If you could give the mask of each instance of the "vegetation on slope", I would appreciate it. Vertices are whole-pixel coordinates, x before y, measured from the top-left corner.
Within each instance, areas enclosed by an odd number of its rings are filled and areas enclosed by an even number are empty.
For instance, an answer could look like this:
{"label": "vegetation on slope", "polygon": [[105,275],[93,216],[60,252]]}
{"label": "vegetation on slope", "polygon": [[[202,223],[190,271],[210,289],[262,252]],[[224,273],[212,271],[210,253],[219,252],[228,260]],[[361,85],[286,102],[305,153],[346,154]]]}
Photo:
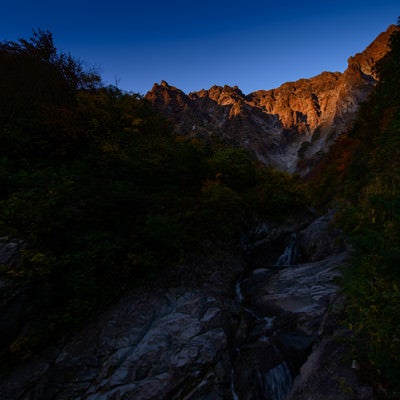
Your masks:
{"label": "vegetation on slope", "polygon": [[78,61],[57,51],[50,32],[36,31],[31,39],[0,43],[0,235],[24,240],[27,246],[18,265],[2,266],[2,275],[21,287],[28,298],[33,320],[8,343],[1,343],[2,357],[29,357],[34,350],[85,320],[89,315],[116,298],[126,290],[153,278],[183,261],[188,254],[216,252],[216,248],[236,243],[249,215],[257,213],[272,219],[302,210],[306,197],[296,180],[286,175],[263,168],[251,161],[244,150],[227,147],[220,144],[209,146],[174,135],[168,122],[153,113],[148,103],[136,94],[125,93],[115,87],[104,87],[98,75],[84,70]]}
{"label": "vegetation on slope", "polygon": [[348,298],[348,323],[355,335],[354,346],[354,355],[361,363],[361,370],[382,394],[393,398],[393,393],[400,391],[400,384],[398,378],[400,367],[400,172],[400,32],[396,31],[391,40],[391,52],[379,63],[377,70],[380,76],[380,83],[368,101],[362,106],[354,129],[347,135],[340,138],[314,177],[313,183],[316,194],[325,193],[322,203],[332,199],[340,204],[339,222],[349,237],[355,249],[353,260],[344,279],[344,283]]}

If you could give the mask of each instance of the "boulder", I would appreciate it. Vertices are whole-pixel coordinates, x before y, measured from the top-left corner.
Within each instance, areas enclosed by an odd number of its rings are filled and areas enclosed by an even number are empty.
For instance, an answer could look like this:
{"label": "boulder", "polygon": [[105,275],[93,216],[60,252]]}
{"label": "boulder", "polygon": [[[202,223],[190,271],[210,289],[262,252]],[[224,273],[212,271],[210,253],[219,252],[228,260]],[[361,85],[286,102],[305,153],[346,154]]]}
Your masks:
{"label": "boulder", "polygon": [[331,211],[317,219],[306,228],[299,232],[298,237],[298,248],[301,260],[304,262],[313,262],[322,260],[333,254],[337,254],[346,251],[347,246],[342,233],[333,223],[335,214],[335,210],[331,210]]}

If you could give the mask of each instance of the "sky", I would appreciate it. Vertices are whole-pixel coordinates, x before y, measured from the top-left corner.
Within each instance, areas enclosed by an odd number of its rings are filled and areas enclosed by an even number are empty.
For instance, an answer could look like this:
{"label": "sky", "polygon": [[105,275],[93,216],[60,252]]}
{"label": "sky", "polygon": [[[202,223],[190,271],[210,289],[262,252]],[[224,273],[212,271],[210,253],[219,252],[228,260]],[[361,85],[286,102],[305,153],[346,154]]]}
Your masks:
{"label": "sky", "polygon": [[99,73],[105,84],[116,85],[126,91],[144,94],[151,89],[154,83],[164,80],[187,93],[209,88],[213,85],[237,85],[246,94],[256,90],[275,88],[285,82],[314,76],[323,71],[345,71],[348,57],[362,51],[378,34],[397,21],[400,11],[400,0],[366,0],[362,1],[342,0],[331,1],[321,0],[290,1],[250,0],[139,0],[122,1],[62,0],[42,1],[10,0],[1,6],[0,23],[0,41],[31,37],[33,27],[51,31],[58,49],[80,60],[87,69],[93,69]]}

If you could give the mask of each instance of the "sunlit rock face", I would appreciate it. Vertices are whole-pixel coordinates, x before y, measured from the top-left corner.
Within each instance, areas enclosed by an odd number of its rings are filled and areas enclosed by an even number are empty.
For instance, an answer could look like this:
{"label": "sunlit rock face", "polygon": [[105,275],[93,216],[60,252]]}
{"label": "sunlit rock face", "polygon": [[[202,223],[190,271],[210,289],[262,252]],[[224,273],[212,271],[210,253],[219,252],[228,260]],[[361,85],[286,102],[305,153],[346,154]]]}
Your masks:
{"label": "sunlit rock face", "polygon": [[146,97],[154,106],[156,110],[171,118],[176,126],[176,130],[183,135],[206,138],[215,136],[233,145],[242,146],[248,149],[262,162],[289,172],[307,173],[322,152],[328,148],[340,134],[346,132],[351,126],[360,104],[367,99],[378,78],[373,67],[389,50],[389,40],[396,27],[391,25],[387,31],[379,35],[372,44],[361,53],[349,58],[348,67],[344,73],[336,72],[324,72],[312,78],[285,83],[277,89],[256,91],[246,95],[236,86],[214,86],[209,89],[187,94],[163,81],[154,85]]}

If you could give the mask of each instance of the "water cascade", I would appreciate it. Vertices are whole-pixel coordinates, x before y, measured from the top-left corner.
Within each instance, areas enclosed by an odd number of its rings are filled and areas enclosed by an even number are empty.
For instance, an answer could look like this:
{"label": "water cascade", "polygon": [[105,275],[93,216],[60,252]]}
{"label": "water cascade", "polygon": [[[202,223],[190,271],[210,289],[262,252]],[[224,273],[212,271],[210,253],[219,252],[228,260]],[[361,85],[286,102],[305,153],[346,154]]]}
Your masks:
{"label": "water cascade", "polygon": [[291,363],[282,352],[281,345],[278,338],[282,329],[276,325],[278,316],[258,309],[252,305],[251,292],[259,282],[266,282],[275,272],[277,266],[281,267],[294,265],[298,257],[297,233],[292,233],[283,252],[276,261],[275,265],[268,268],[258,268],[238,281],[235,288],[236,296],[236,301],[240,304],[247,327],[247,337],[241,339],[236,345],[236,351],[233,355],[231,377],[231,394],[233,400],[240,400],[247,397],[247,393],[252,393],[251,398],[258,400],[284,400],[291,389],[296,372]]}
{"label": "water cascade", "polygon": [[231,373],[230,388],[232,396],[232,400],[240,400],[236,392],[235,387],[235,383],[234,376],[235,378],[234,370],[232,367]]}
{"label": "water cascade", "polygon": [[276,262],[275,266],[287,266],[294,265],[296,261],[297,257],[298,250],[297,247],[298,247],[297,240],[297,234],[293,232],[290,236],[288,243],[284,250],[283,254],[281,255],[280,256]]}
{"label": "water cascade", "polygon": [[293,382],[292,374],[286,362],[282,362],[275,367],[269,370],[264,379],[265,381],[265,386],[267,390],[267,393],[265,393],[265,399],[283,400],[289,392]]}
{"label": "water cascade", "polygon": [[[286,361],[284,356],[276,345],[276,332],[274,326],[277,316],[260,316],[257,311],[249,307],[245,306],[246,299],[239,282],[236,286],[237,299],[242,303],[242,309],[250,327],[248,337],[242,342],[238,346],[233,356],[233,367],[231,373],[231,380],[230,387],[233,400],[241,400],[244,388],[243,383],[250,379],[253,383],[254,387],[250,389],[256,397],[251,397],[258,400],[283,400],[288,393],[292,386],[294,375],[291,371]],[[249,359],[253,365],[247,364]]]}

